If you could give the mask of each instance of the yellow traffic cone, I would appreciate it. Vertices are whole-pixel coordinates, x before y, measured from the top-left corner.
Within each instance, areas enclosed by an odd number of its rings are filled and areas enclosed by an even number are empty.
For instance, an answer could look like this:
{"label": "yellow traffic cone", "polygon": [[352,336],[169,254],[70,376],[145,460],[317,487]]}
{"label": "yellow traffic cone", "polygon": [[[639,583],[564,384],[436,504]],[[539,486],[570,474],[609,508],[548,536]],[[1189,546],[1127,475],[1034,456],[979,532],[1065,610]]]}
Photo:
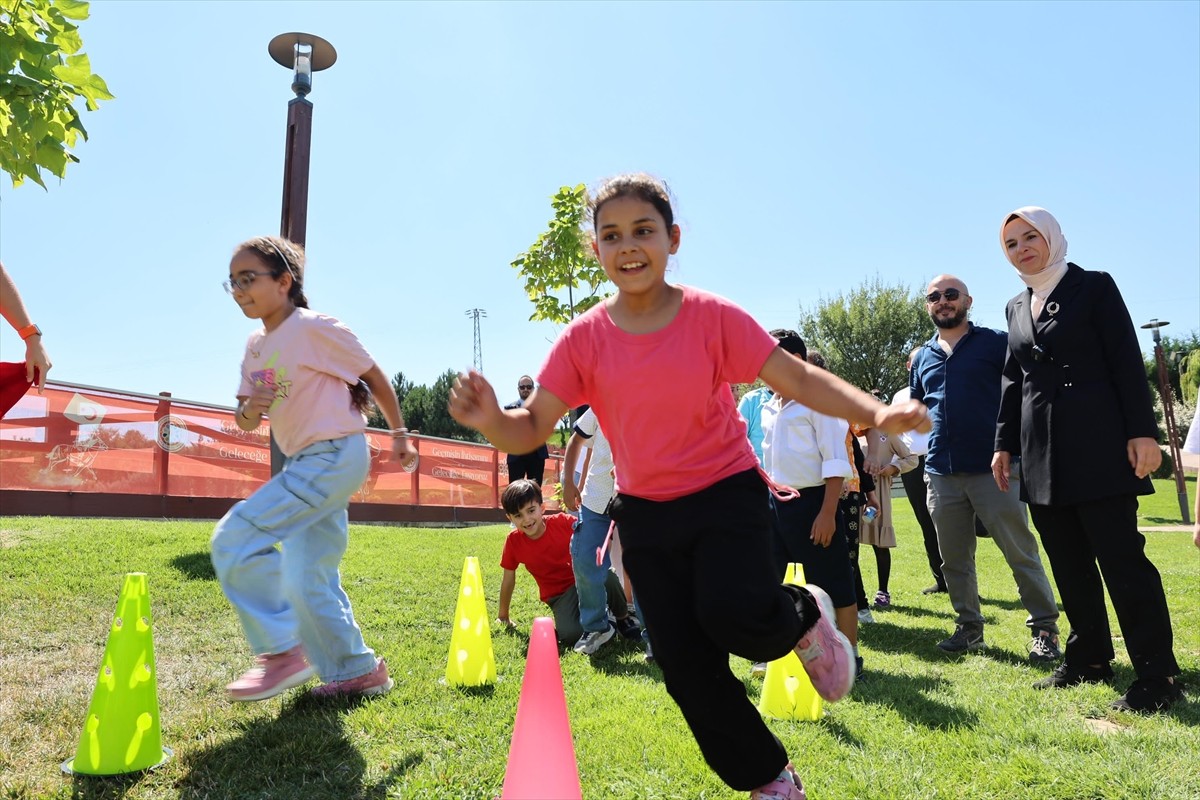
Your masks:
{"label": "yellow traffic cone", "polygon": [[131,573],[126,576],[108,638],[103,660],[75,757],[63,763],[62,768],[65,773],[105,776],[137,772],[159,766],[171,757],[173,751],[162,746],[147,576],[143,573]]}
{"label": "yellow traffic cone", "polygon": [[445,677],[446,683],[453,686],[475,686],[494,683],[496,679],[495,661],[490,636],[489,618],[483,591],[482,579],[478,559],[474,557],[466,557],[463,569]]}
{"label": "yellow traffic cone", "polygon": [[[807,721],[818,720],[822,715],[822,700],[813,686],[797,655],[793,651],[768,664],[758,708],[763,715],[778,719]],[[805,586],[803,564],[789,564],[785,572],[784,583]]]}

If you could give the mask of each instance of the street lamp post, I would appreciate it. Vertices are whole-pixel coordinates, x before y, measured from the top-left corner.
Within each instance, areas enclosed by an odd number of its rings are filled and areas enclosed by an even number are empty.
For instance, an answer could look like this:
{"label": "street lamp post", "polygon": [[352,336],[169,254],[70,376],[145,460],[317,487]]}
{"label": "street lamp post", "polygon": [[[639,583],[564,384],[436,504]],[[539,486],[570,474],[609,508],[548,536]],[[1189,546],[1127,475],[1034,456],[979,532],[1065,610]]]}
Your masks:
{"label": "street lamp post", "polygon": [[1173,393],[1169,382],[1159,329],[1170,322],[1153,319],[1149,323],[1143,324],[1140,328],[1151,330],[1154,343],[1154,353],[1157,366],[1159,387],[1163,405],[1163,413],[1170,455],[1173,461],[1173,472],[1182,519],[1185,524],[1191,524],[1186,485],[1184,481],[1177,431],[1173,410]]}
{"label": "street lamp post", "polygon": [[[330,67],[335,63],[337,56],[335,49],[329,42],[315,35],[298,32],[277,35],[268,43],[268,52],[273,60],[293,72],[292,90],[296,95],[288,104],[280,236],[303,246],[306,241],[306,228],[313,104],[306,99],[312,88],[312,74]],[[276,474],[282,469],[283,457],[272,434],[271,439],[271,474]]]}

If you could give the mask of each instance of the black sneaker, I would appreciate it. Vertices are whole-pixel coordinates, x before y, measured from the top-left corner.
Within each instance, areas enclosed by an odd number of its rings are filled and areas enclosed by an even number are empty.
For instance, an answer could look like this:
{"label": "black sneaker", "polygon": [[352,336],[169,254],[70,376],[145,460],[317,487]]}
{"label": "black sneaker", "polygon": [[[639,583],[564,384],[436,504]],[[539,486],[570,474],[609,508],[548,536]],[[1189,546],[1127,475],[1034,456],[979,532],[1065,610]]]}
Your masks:
{"label": "black sneaker", "polygon": [[632,641],[640,641],[642,637],[642,628],[638,619],[631,614],[624,618],[614,620],[614,624],[618,632],[624,639]]}
{"label": "black sneaker", "polygon": [[855,671],[856,669],[855,678],[857,682],[863,678],[864,670],[864,661],[862,656],[855,656]]}
{"label": "black sneaker", "polygon": [[1113,672],[1111,666],[1106,663],[1098,667],[1088,666],[1077,667],[1063,662],[1058,666],[1051,675],[1032,684],[1034,689],[1051,689],[1064,688],[1084,683],[1111,683],[1113,679]]}
{"label": "black sneaker", "polygon": [[1176,702],[1183,699],[1183,691],[1181,686],[1166,677],[1136,679],[1126,693],[1111,704],[1114,710],[1141,713],[1147,713],[1165,711]]}
{"label": "black sneaker", "polygon": [[1029,646],[1030,648],[1029,661],[1033,663],[1048,663],[1057,661],[1062,658],[1062,652],[1059,646],[1059,636],[1046,629],[1035,629],[1035,634]]}
{"label": "black sneaker", "polygon": [[961,624],[956,626],[954,634],[937,644],[938,648],[946,652],[956,654],[985,648],[982,626],[970,626]]}
{"label": "black sneaker", "polygon": [[946,593],[948,589],[944,586],[936,583],[926,588],[921,591],[921,594],[926,595],[938,593]]}

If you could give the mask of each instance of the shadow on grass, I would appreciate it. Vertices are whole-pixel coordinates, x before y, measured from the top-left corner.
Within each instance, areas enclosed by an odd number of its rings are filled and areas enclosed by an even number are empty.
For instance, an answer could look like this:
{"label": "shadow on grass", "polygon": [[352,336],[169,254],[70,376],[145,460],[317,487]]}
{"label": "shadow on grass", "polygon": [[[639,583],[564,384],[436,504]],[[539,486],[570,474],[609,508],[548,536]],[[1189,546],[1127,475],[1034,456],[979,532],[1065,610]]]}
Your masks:
{"label": "shadow on grass", "polygon": [[212,564],[210,551],[203,551],[181,555],[170,560],[169,564],[189,579],[196,580],[216,580],[216,575]]}
{"label": "shadow on grass", "polygon": [[306,800],[385,800],[404,776],[424,759],[418,751],[405,754],[388,765],[386,774],[377,782],[365,783],[366,763],[345,729],[342,712],[369,700],[365,699],[326,701],[303,696],[285,705],[278,717],[247,721],[240,726],[240,735],[205,748],[194,750],[182,759],[187,772],[179,783],[179,800],[206,800],[213,797],[257,797],[302,798]]}
{"label": "shadow on grass", "polygon": [[[907,675],[887,672],[867,671],[863,680],[855,684],[851,697],[858,702],[882,705],[896,712],[912,724],[939,731],[965,728],[974,730],[980,722],[977,714],[932,698],[931,694],[950,682],[940,677]],[[838,738],[853,738],[847,734]]]}
{"label": "shadow on grass", "polygon": [[980,601],[981,605],[989,605],[1012,611],[1021,611],[1026,609],[1019,600],[1011,599],[996,599],[980,595]]}
{"label": "shadow on grass", "polygon": [[598,656],[591,657],[591,666],[596,671],[611,675],[633,675],[646,677],[662,682],[662,673],[660,668],[645,661],[643,647],[637,643],[623,640],[619,643],[606,645]]}

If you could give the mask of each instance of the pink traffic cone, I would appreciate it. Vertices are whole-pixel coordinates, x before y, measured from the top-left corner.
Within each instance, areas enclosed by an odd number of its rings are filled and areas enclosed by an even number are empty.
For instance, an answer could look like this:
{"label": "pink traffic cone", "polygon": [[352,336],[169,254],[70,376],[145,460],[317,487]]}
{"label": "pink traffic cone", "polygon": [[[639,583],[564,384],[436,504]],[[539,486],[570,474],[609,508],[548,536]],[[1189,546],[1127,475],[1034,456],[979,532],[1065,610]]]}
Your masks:
{"label": "pink traffic cone", "polygon": [[534,620],[502,793],[501,800],[581,800],[582,794],[566,705],[554,625],[552,618],[540,617]]}

